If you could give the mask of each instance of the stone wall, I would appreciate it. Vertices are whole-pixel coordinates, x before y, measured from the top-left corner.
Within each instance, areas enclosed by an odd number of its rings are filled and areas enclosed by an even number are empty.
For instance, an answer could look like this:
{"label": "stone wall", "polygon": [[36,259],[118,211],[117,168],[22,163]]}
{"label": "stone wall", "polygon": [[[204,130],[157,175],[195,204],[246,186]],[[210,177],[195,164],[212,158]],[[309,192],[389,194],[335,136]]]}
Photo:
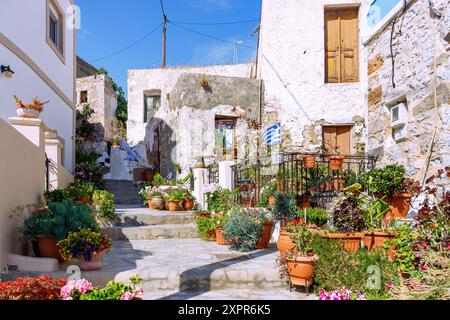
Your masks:
{"label": "stone wall", "polygon": [[[360,81],[355,83],[325,83],[325,50],[324,11],[327,6],[360,6],[359,14],[361,31],[365,28],[368,1],[346,0],[342,1],[320,0],[263,0],[258,66],[258,77],[263,79],[265,87],[265,106],[264,129],[281,121],[285,150],[316,152],[322,147],[322,124],[354,124],[351,140],[351,152],[364,151],[365,105],[364,101],[365,73],[366,64],[362,54],[359,62]],[[362,31],[360,35],[360,47],[362,51]]]}
{"label": "stone wall", "polygon": [[[162,175],[175,177],[179,168],[184,176],[200,157],[204,156],[206,162],[211,163],[219,159],[214,152],[215,142],[215,117],[236,119],[235,131],[238,158],[243,158],[251,154],[255,155],[258,130],[250,125],[251,120],[259,121],[260,115],[261,81],[249,78],[252,69],[252,65],[237,65],[235,66],[217,66],[206,68],[187,69],[145,70],[151,73],[156,74],[160,77],[147,78],[150,80],[142,83],[142,72],[130,72],[129,83],[129,108],[128,137],[132,145],[138,144],[138,149],[145,145],[144,152],[151,164],[160,168]],[[147,123],[143,123],[143,104],[144,90],[161,90],[161,107]],[[242,75],[242,77],[220,76],[216,73]],[[202,80],[208,81],[206,86],[201,85]]]}
{"label": "stone wall", "polygon": [[[391,43],[392,21],[373,38],[366,45],[368,84],[367,100],[368,110],[368,148],[371,153],[379,155],[379,164],[398,163],[406,166],[408,174],[420,179],[425,175],[429,175],[439,168],[450,165],[450,72],[449,43],[444,39],[450,28],[450,7],[447,0],[433,0],[433,8],[438,15],[431,16],[429,2],[425,0],[413,1],[405,11],[396,20],[392,42],[393,57],[391,53]],[[405,101],[408,109],[408,119],[405,139],[396,142],[392,135],[389,106],[396,103],[395,101]],[[435,57],[436,59],[437,107],[435,110],[434,81]],[[432,147],[430,169],[425,173],[430,147]],[[436,128],[436,135],[433,144],[432,139]],[[392,58],[394,58],[394,69]]]}

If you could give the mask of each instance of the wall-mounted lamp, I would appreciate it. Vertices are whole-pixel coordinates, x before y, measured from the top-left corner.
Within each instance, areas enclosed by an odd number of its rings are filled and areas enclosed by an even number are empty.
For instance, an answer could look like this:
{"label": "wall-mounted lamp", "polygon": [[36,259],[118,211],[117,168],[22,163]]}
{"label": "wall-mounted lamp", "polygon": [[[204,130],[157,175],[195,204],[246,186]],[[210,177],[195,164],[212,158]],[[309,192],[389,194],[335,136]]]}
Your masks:
{"label": "wall-mounted lamp", "polygon": [[13,76],[14,72],[14,70],[13,72],[9,65],[8,66],[2,65],[1,64],[0,69],[1,73],[7,78],[11,78]]}

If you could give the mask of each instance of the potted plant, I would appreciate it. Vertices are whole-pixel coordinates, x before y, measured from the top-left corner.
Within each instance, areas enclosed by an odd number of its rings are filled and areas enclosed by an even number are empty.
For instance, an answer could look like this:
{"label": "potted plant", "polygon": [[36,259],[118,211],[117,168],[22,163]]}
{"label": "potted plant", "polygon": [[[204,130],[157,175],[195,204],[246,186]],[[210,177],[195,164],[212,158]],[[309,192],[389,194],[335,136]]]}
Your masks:
{"label": "potted plant", "polygon": [[390,209],[387,214],[387,218],[404,218],[407,216],[410,206],[413,194],[406,192],[412,192],[416,185],[416,184],[410,182],[410,179],[405,180],[405,168],[400,165],[389,165],[383,168],[375,168],[368,171],[361,175],[361,182],[369,188],[369,189],[376,197],[384,199],[390,204]]}
{"label": "potted plant", "polygon": [[102,221],[112,223],[116,222],[117,216],[115,213],[115,204],[114,195],[106,190],[95,190],[92,196],[92,201],[93,205],[97,212],[97,218]]}
{"label": "potted plant", "polygon": [[99,227],[92,213],[92,209],[88,206],[82,205],[74,206],[72,200],[66,200],[61,203],[51,203],[47,206],[49,210],[40,214],[32,215],[25,219],[23,225],[19,230],[20,232],[28,237],[34,237],[38,242],[40,254],[44,257],[55,258],[60,261],[64,261],[60,254],[57,246],[57,242],[66,238],[71,231],[76,231],[83,227],[94,231],[98,231]]}
{"label": "potted plant", "polygon": [[256,249],[263,249],[267,248],[270,241],[272,228],[273,227],[272,216],[263,209],[255,209],[257,210],[256,217],[256,222],[258,222],[262,224],[262,228],[259,239],[258,240],[256,244]]}
{"label": "potted plant", "polygon": [[185,196],[184,190],[176,188],[171,188],[166,190],[166,193],[165,200],[168,206],[169,211],[173,211],[171,212],[178,211],[180,208],[180,203],[184,200],[184,196]]}
{"label": "potted plant", "polygon": [[39,118],[40,113],[44,110],[43,106],[48,103],[49,103],[49,101],[43,102],[39,101],[37,97],[33,99],[31,103],[27,104],[23,103],[23,101],[16,96],[14,95],[14,99],[17,107],[16,108],[18,117],[29,118]]}
{"label": "potted plant", "polygon": [[374,249],[383,247],[386,239],[392,239],[394,236],[384,218],[389,209],[389,204],[381,199],[374,199],[365,194],[361,194],[358,198],[360,203],[359,207],[363,213],[366,226],[363,239],[364,241],[364,246],[370,251]]}
{"label": "potted plant", "polygon": [[185,190],[184,193],[184,198],[182,202],[182,206],[185,211],[192,211],[194,208],[196,199],[193,195],[190,190]]}
{"label": "potted plant", "polygon": [[300,219],[295,219],[288,223],[287,225],[282,228],[277,242],[277,248],[279,251],[282,258],[285,254],[285,253],[294,249],[295,245],[292,239],[292,238],[300,229],[304,222]]}
{"label": "potted plant", "polygon": [[211,212],[206,210],[196,210],[192,212],[194,213],[193,214],[195,219],[204,218],[211,218]]}
{"label": "potted plant", "polygon": [[308,155],[303,158],[303,164],[304,168],[311,169],[315,167],[316,159],[316,157],[312,155]]}
{"label": "potted plant", "polygon": [[80,269],[86,271],[93,271],[101,269],[103,265],[102,260],[105,253],[112,247],[112,240],[107,236],[91,230],[89,229],[82,229],[76,232],[69,232],[68,237],[58,242],[59,252],[65,261],[70,261],[74,258],[80,259]]}
{"label": "potted plant", "polygon": [[277,191],[278,187],[278,183],[277,179],[272,179],[263,187],[261,193],[262,191],[262,206],[267,207],[274,207],[276,202],[276,198],[275,195]]}
{"label": "potted plant", "polygon": [[70,184],[67,189],[74,203],[78,204],[82,204],[85,205],[90,204],[95,189],[93,185],[89,183],[86,183],[82,181],[77,181],[75,182]]}
{"label": "potted plant", "polygon": [[324,143],[327,144],[333,151],[333,155],[330,155],[329,158],[329,168],[334,171],[337,171],[342,169],[343,163],[345,159],[345,157],[341,155],[338,147],[334,147],[328,143]]}
{"label": "potted plant", "polygon": [[164,195],[164,191],[160,188],[155,186],[148,186],[141,189],[140,194],[144,199],[144,204],[148,205],[149,209],[159,210],[163,210],[165,207]]}
{"label": "potted plant", "polygon": [[229,213],[225,214],[219,213],[214,216],[215,226],[216,224],[215,235],[216,243],[219,245],[228,245],[229,243],[225,237],[224,234],[224,230],[223,228],[229,218]]}
{"label": "potted plant", "polygon": [[357,252],[361,246],[362,233],[361,232],[365,227],[364,217],[361,212],[358,206],[358,199],[352,192],[345,192],[338,196],[335,200],[331,211],[332,215],[331,219],[332,227],[331,229],[321,233],[325,238],[344,242],[344,249],[350,252]]}
{"label": "potted plant", "polygon": [[[313,226],[314,227],[321,228],[327,224],[329,219],[330,219],[330,215],[328,211],[324,209],[320,208],[306,208],[306,220],[305,222]],[[301,215],[302,212],[298,213]]]}
{"label": "potted plant", "polygon": [[315,255],[311,245],[313,235],[307,228],[305,224],[301,224],[298,232],[293,235],[294,249],[286,254],[287,267],[291,283],[295,285],[303,286],[307,288],[314,283],[313,273],[315,264],[319,257]]}
{"label": "potted plant", "polygon": [[202,240],[207,241],[215,241],[216,233],[216,224],[214,218],[212,217],[206,218],[208,217],[202,217],[195,219],[196,229],[197,227],[197,233]]}

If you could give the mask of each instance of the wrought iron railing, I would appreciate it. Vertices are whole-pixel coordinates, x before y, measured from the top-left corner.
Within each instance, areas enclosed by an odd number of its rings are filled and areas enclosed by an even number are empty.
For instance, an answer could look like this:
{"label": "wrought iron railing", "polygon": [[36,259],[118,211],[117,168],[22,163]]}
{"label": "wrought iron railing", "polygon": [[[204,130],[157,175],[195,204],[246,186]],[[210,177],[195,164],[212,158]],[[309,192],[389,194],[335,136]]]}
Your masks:
{"label": "wrought iron railing", "polygon": [[[359,181],[361,173],[374,167],[377,159],[372,156],[360,155],[345,156],[340,169],[336,169],[330,162],[334,155],[311,154],[292,152],[294,153],[281,153],[251,161],[246,161],[233,166],[235,188],[240,189],[242,194],[241,203],[245,205],[253,205],[261,201],[263,187],[269,183],[272,179],[276,179],[278,191],[291,193],[295,198],[299,206],[314,206],[328,208],[332,201],[342,189]],[[305,156],[314,156],[314,160],[310,166],[306,165]]]}
{"label": "wrought iron railing", "polygon": [[45,187],[46,191],[50,191],[50,170],[51,160],[45,154]]}
{"label": "wrought iron railing", "polygon": [[208,171],[208,183],[211,184],[219,184],[219,169],[218,164],[214,164],[207,167]]}

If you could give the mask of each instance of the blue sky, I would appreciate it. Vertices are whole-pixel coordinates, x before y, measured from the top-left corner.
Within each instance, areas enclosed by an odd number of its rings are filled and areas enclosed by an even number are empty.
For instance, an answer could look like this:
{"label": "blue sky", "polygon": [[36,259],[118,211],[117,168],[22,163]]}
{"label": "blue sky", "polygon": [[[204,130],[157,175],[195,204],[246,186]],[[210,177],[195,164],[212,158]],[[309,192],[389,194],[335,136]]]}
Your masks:
{"label": "blue sky", "polygon": [[[116,82],[126,90],[127,70],[155,67],[160,67],[161,61],[162,27],[150,35],[143,41],[122,53],[106,59],[94,61],[117,52],[140,40],[162,22],[162,14],[159,0],[75,0],[81,11],[81,28],[77,34],[77,51],[78,55],[98,68],[103,67],[107,69]],[[229,22],[259,19],[261,0],[163,0],[167,18],[174,22],[212,23]],[[208,38],[168,24],[167,66],[223,64],[231,63],[233,59],[233,45]],[[258,23],[258,21],[240,24],[226,25],[198,25],[184,24],[183,27],[214,36],[231,42],[241,40],[249,47],[256,47],[257,37],[250,35]],[[238,49],[238,62],[246,62],[255,59],[255,50],[242,47]]]}

